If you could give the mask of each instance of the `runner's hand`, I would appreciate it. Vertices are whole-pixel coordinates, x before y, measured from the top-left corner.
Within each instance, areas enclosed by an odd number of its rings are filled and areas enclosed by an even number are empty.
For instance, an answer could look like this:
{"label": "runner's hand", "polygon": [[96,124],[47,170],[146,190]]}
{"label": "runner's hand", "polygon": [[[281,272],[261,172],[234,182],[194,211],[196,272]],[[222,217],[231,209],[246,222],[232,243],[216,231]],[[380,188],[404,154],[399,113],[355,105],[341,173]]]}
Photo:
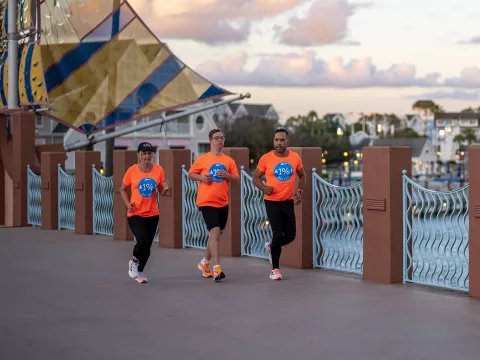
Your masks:
{"label": "runner's hand", "polygon": [[129,203],[127,207],[128,211],[129,212],[133,212],[134,210],[134,206],[135,202],[130,202],[132,203]]}
{"label": "runner's hand", "polygon": [[163,187],[163,191],[166,192],[171,189],[170,181],[164,181]]}
{"label": "runner's hand", "polygon": [[266,186],[264,190],[264,193],[267,195],[271,195],[273,191],[274,187],[270,186]]}
{"label": "runner's hand", "polygon": [[293,198],[295,206],[296,205],[300,204],[302,200],[302,196],[299,192],[295,192],[297,193],[294,193]]}
{"label": "runner's hand", "polygon": [[209,185],[212,181],[212,180],[209,175],[203,175],[201,181],[206,184]]}
{"label": "runner's hand", "polygon": [[220,178],[227,178],[228,174],[227,176],[228,173],[224,170],[219,170],[218,172],[217,170],[216,176],[218,176]]}

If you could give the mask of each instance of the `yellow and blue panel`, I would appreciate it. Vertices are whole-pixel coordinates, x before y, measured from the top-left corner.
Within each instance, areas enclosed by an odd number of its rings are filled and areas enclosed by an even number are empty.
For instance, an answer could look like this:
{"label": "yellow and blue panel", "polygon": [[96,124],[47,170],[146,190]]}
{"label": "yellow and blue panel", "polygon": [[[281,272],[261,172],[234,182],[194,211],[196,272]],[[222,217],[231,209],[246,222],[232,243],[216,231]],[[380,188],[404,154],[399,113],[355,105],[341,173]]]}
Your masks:
{"label": "yellow and blue panel", "polygon": [[[23,79],[30,79],[29,86],[25,86],[25,95],[32,94],[36,96],[34,100],[38,102],[42,94],[54,109],[45,114],[79,131],[86,133],[94,133],[138,119],[200,102],[217,99],[232,93],[213,84],[200,76],[182,62],[156,37],[135,12],[128,2],[124,0],[101,21],[93,26],[74,42],[50,43],[41,45],[41,55],[43,64],[44,80],[43,85],[33,68]],[[28,58],[28,51],[32,51],[32,59],[35,59],[35,48],[22,50],[22,57]],[[46,94],[29,92],[45,86]],[[77,0],[62,0],[68,3]]]}
{"label": "yellow and blue panel", "polygon": [[[17,20],[16,18],[18,32],[24,32],[33,28],[34,27],[33,18],[35,13],[38,8],[36,0],[17,0]],[[8,28],[8,8],[7,4],[8,0],[4,0],[1,5],[2,23],[1,22],[2,32],[2,38],[7,36]]]}

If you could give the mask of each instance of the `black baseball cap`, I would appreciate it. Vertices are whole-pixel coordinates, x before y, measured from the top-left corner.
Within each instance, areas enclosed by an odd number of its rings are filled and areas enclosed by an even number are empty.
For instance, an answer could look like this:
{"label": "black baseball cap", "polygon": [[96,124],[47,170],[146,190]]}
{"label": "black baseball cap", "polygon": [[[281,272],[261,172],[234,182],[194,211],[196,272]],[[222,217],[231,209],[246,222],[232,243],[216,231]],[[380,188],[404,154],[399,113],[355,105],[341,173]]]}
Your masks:
{"label": "black baseball cap", "polygon": [[143,142],[138,145],[138,149],[137,152],[144,152],[148,151],[155,152],[156,149],[148,142]]}

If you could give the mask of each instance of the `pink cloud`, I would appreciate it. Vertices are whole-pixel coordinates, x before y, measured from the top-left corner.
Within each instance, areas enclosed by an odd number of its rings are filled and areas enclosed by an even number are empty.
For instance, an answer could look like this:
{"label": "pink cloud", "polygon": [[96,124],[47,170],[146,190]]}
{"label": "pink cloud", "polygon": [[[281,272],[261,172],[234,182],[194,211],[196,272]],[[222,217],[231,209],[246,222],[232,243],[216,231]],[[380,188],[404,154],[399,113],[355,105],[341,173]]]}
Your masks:
{"label": "pink cloud", "polygon": [[130,3],[158,36],[162,39],[168,38],[173,39],[190,39],[210,44],[216,44],[232,42],[241,42],[247,40],[251,32],[251,22],[288,11],[307,0],[174,0],[129,0]]}
{"label": "pink cloud", "polygon": [[460,74],[460,77],[447,79],[445,82],[446,86],[454,87],[469,88],[480,88],[480,68],[475,66],[467,67],[462,70]]}
{"label": "pink cloud", "polygon": [[[318,0],[312,4],[308,12],[307,16],[303,18],[297,17],[292,17],[289,22],[289,26],[286,30],[275,26],[276,35],[282,43],[297,46],[309,46],[326,44],[339,42],[347,36],[349,19],[355,12],[358,7],[366,7],[366,5],[355,5],[351,4],[346,0]],[[351,44],[350,41],[344,44]],[[357,45],[357,41],[352,43]]]}
{"label": "pink cloud", "polygon": [[386,69],[378,69],[370,57],[359,59],[353,59],[348,62],[339,57],[326,61],[318,57],[315,51],[304,51],[297,53],[262,57],[256,67],[251,71],[246,70],[248,55],[242,50],[223,59],[217,60],[210,60],[199,65],[196,70],[203,75],[213,81],[227,85],[289,86],[308,87],[327,87],[348,88],[371,87],[394,87],[423,86],[427,87],[439,85],[440,74],[432,73],[422,77],[416,76],[416,65],[404,63],[395,64]]}

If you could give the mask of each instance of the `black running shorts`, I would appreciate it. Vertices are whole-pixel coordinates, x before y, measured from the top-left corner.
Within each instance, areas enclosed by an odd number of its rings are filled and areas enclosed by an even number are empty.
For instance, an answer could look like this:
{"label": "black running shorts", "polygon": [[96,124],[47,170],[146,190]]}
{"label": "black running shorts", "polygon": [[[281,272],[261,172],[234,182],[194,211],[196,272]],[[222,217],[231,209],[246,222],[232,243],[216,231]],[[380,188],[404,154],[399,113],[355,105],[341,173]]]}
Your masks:
{"label": "black running shorts", "polygon": [[227,206],[219,208],[209,206],[205,206],[199,207],[208,230],[209,231],[215,227],[219,227],[222,232],[226,225],[228,218],[228,213],[229,209],[228,204]]}

